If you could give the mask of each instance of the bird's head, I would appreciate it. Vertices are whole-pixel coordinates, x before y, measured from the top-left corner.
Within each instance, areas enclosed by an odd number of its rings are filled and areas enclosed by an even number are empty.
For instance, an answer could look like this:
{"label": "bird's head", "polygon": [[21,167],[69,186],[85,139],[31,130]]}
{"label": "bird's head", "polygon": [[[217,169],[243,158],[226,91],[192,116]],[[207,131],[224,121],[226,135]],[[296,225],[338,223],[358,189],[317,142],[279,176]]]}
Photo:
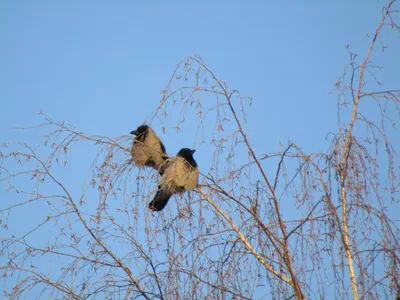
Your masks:
{"label": "bird's head", "polygon": [[196,150],[192,149],[194,150],[187,148],[183,148],[178,152],[177,156],[184,157],[182,158],[189,159],[193,159],[193,154],[194,154]]}
{"label": "bird's head", "polygon": [[143,125],[139,126],[136,130],[131,131],[130,134],[133,134],[137,136],[142,134],[146,133],[149,127],[148,125]]}

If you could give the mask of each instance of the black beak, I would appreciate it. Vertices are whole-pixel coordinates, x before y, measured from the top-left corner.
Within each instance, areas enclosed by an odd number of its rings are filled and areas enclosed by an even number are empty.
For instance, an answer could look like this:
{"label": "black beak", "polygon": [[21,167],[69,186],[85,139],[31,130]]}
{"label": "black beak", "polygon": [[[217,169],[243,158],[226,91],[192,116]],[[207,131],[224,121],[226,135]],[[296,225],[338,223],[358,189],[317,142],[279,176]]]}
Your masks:
{"label": "black beak", "polygon": [[194,148],[192,151],[192,153],[193,155],[196,151]]}
{"label": "black beak", "polygon": [[131,134],[138,135],[138,132],[135,130],[134,130],[129,133]]}

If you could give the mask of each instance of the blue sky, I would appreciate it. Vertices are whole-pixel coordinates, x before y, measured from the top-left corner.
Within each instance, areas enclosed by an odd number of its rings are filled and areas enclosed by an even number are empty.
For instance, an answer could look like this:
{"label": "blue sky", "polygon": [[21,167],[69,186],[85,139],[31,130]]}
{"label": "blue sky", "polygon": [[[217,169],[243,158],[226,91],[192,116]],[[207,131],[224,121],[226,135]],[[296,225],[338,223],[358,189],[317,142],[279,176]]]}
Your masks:
{"label": "blue sky", "polygon": [[[110,135],[122,134],[138,124],[153,111],[161,98],[160,91],[165,85],[178,61],[189,55],[199,54],[217,75],[231,86],[254,98],[254,113],[258,121],[262,120],[267,128],[279,123],[282,130],[269,132],[271,141],[300,138],[291,125],[301,123],[320,137],[335,126],[335,117],[330,113],[335,107],[335,98],[328,95],[348,59],[344,46],[348,43],[353,51],[364,55],[369,40],[366,35],[373,32],[380,16],[381,4],[376,2],[366,4],[362,1],[310,2],[306,5],[297,3],[229,1],[229,5],[223,2],[205,2],[201,5],[179,2],[168,2],[157,4],[139,4],[126,1],[115,4],[105,2],[61,3],[46,1],[18,4],[7,1],[2,3],[0,26],[3,47],[1,47],[1,98],[4,103],[2,111],[1,125],[5,130],[5,139],[13,138],[16,134],[10,127],[29,125],[37,121],[36,113],[42,110],[57,119],[63,119],[86,131]],[[302,133],[305,143],[315,140]],[[387,56],[393,58],[395,54],[389,47]],[[391,73],[386,69],[385,83]],[[321,124],[315,129],[314,123]]]}
{"label": "blue sky", "polygon": [[[337,130],[336,95],[330,93],[349,58],[345,45],[361,57],[365,55],[370,39],[381,17],[382,2],[378,1],[340,1],[201,1],[177,1],[153,2],[121,1],[117,2],[101,1],[58,2],[54,1],[2,1],[0,5],[0,88],[2,141],[25,141],[32,144],[41,143],[43,131],[22,131],[13,129],[43,122],[38,113],[42,110],[57,120],[64,120],[88,134],[106,135],[114,137],[126,134],[148,119],[157,107],[162,97],[160,93],[167,83],[177,63],[189,55],[199,55],[220,79],[253,99],[253,105],[249,112],[249,135],[258,154],[280,150],[279,144],[293,140],[309,152],[326,150],[330,144],[325,138],[326,134]],[[395,35],[385,33],[379,42],[389,46],[383,55],[377,55],[375,62],[383,66],[385,70],[376,72],[386,89],[398,88],[398,77],[395,73],[400,67],[398,52],[400,41]],[[182,146],[197,147],[193,138],[196,124],[189,120],[186,124],[183,136],[177,135],[171,126],[162,137],[170,154],[175,154]],[[200,167],[208,164],[208,152],[199,150],[195,155]],[[66,177],[68,186],[73,186],[84,177],[79,174],[71,178]],[[90,158],[92,153],[85,152],[75,162],[80,165]],[[178,113],[169,117],[177,121]]]}

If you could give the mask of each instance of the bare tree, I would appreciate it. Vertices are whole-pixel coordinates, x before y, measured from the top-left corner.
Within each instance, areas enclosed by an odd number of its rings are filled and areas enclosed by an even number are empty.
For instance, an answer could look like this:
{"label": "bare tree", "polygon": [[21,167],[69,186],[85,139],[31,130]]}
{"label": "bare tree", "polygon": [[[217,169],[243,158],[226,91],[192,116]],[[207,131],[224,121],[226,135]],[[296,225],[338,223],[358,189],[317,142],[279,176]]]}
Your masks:
{"label": "bare tree", "polygon": [[[2,187],[6,187],[11,196],[0,204],[1,225],[6,231],[1,234],[2,277],[4,296],[12,299],[34,295],[45,298],[89,299],[93,298],[122,299],[145,298],[174,299],[290,299],[361,298],[366,299],[398,297],[400,252],[399,209],[399,161],[393,143],[394,129],[400,118],[400,90],[367,90],[365,80],[375,80],[372,60],[377,41],[383,30],[400,31],[395,20],[399,11],[394,8],[395,1],[388,1],[366,54],[361,61],[349,50],[350,61],[336,84],[338,99],[338,127],[336,132],[327,135],[332,145],[325,153],[306,153],[293,141],[273,153],[258,153],[252,143],[247,130],[246,112],[251,108],[252,100],[226,84],[198,57],[188,57],[178,64],[163,92],[162,100],[148,123],[159,122],[166,131],[172,121],[177,131],[188,118],[197,120],[195,143],[204,145],[212,153],[209,165],[201,165],[202,181],[198,188],[182,197],[176,195],[163,213],[152,213],[146,208],[157,187],[158,172],[138,168],[131,162],[130,147],[133,138],[127,136],[114,138],[87,135],[64,122],[59,122],[42,113],[43,123],[28,130],[45,130],[44,142],[36,147],[21,143],[4,143],[0,149],[0,166]],[[70,162],[83,144],[94,154],[81,192],[68,187],[62,177],[74,175]],[[181,110],[180,119],[171,121],[169,114],[170,109]],[[32,212],[30,220],[18,220],[21,210]],[[359,104],[366,102],[376,108],[372,115]]]}

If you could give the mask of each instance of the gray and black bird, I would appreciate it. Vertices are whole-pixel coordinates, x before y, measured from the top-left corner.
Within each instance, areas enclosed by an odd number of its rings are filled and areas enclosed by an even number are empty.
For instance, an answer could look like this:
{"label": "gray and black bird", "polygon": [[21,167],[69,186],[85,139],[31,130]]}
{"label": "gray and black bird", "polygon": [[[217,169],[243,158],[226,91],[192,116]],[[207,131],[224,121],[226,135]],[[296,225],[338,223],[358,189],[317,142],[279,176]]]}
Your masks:
{"label": "gray and black bird", "polygon": [[198,166],[193,157],[194,150],[186,148],[182,148],[175,157],[168,159],[162,167],[161,173],[163,174],[160,179],[157,193],[154,198],[149,204],[149,208],[154,211],[160,211],[165,207],[172,195],[186,191],[193,190],[198,184]]}
{"label": "gray and black bird", "polygon": [[168,157],[166,153],[166,149],[161,140],[156,134],[152,128],[146,125],[140,125],[137,129],[130,132],[131,134],[136,135],[132,145],[131,152],[133,159],[134,163],[140,166],[144,166],[151,167],[155,169],[160,172],[161,167],[165,161]]}

